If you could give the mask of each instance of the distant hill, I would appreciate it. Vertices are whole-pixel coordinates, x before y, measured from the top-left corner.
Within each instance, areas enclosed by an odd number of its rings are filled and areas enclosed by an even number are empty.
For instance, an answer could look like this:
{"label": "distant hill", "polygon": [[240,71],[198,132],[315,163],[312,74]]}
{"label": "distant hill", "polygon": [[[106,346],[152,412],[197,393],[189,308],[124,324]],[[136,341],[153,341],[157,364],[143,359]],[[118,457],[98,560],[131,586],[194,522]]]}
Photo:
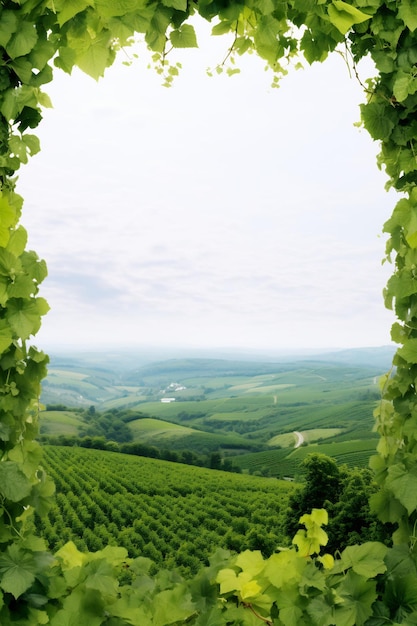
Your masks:
{"label": "distant hill", "polygon": [[313,359],[317,361],[322,361],[362,366],[371,366],[382,367],[388,371],[392,365],[392,361],[395,351],[395,346],[383,346],[379,347],[357,348],[323,353],[325,354],[314,355]]}
{"label": "distant hill", "polygon": [[[272,361],[271,354],[265,354],[265,360],[260,360],[260,355],[253,353],[237,353],[238,358],[220,358],[216,352],[205,352],[206,356],[186,356],[186,351],[176,358],[158,359],[163,353],[160,349],[153,353],[148,350],[86,352],[51,355],[48,377],[43,384],[42,402],[46,404],[62,403],[68,406],[86,407],[92,404],[102,407],[113,401],[119,406],[150,400],[158,399],[157,393],[159,389],[170,383],[186,379],[200,379],[201,386],[205,378],[209,387],[211,378],[228,377],[250,377],[296,371],[303,367],[309,370],[321,367],[346,366],[352,368],[365,368],[367,376],[379,376],[390,368],[394,351],[393,347],[386,346],[377,348],[361,348],[310,355],[301,354],[287,355]],[[193,387],[199,387],[198,380]],[[201,389],[196,392],[201,395]]]}

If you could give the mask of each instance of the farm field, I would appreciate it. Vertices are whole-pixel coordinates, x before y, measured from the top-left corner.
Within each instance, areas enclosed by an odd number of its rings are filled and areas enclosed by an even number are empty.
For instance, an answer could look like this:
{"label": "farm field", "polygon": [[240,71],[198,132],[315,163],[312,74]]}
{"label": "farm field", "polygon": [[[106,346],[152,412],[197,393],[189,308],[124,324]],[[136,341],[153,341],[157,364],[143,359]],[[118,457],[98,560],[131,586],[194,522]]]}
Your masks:
{"label": "farm field", "polygon": [[[117,370],[115,358],[111,361],[114,371],[110,370],[108,361],[101,364],[58,360],[55,367],[53,361],[45,387],[45,397],[66,398],[69,391],[81,401],[70,411],[55,411],[53,403],[41,415],[41,434],[44,438],[62,435],[76,436],[85,432],[88,425],[88,409],[110,413],[127,422],[132,441],[175,451],[189,450],[205,456],[217,451],[224,457],[231,456],[234,463],[247,472],[255,472],[276,477],[297,475],[299,463],[309,451],[320,451],[335,457],[338,463],[366,465],[374,447],[373,412],[379,397],[378,379],[385,372],[386,352],[373,352],[357,352],[351,363],[346,354],[339,361],[327,362],[325,358],[282,362],[263,362],[209,359],[174,359],[132,367]],[[381,354],[381,365],[375,364],[377,354]],[[88,396],[90,387],[94,387],[94,394]],[[344,445],[340,453],[336,444]]]}
{"label": "farm field", "polygon": [[42,411],[41,426],[41,433],[47,435],[76,435],[79,431],[79,429],[82,425],[82,420],[76,413],[69,411]]}
{"label": "farm field", "polygon": [[42,520],[36,519],[37,529],[54,549],[72,539],[79,548],[100,549],[110,543],[125,546],[131,556],[143,555],[153,559],[157,564],[169,567],[178,567],[185,574],[195,571],[211,554],[217,546],[238,551],[248,548],[261,550],[267,555],[285,540],[280,531],[282,513],[295,486],[289,482],[233,474],[97,450],[51,446],[44,446],[44,466],[56,483],[56,505]]}

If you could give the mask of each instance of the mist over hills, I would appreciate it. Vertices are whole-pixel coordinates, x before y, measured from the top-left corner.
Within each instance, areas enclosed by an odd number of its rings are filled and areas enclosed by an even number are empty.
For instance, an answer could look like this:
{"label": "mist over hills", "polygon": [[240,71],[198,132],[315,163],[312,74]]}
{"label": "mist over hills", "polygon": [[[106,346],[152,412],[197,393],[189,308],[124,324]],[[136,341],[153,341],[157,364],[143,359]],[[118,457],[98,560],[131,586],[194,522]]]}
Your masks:
{"label": "mist over hills", "polygon": [[359,348],[328,352],[281,354],[265,352],[226,350],[197,350],[147,349],[88,351],[81,352],[52,353],[47,377],[43,384],[42,402],[46,404],[61,403],[71,406],[102,405],[133,394],[133,399],[140,401],[138,388],[153,387],[155,391],[172,382],[180,382],[185,379],[195,379],[197,387],[198,380],[208,380],[212,377],[246,377],[295,372],[301,368],[311,372],[317,368],[326,369],[325,375],[330,372],[333,379],[360,376],[377,377],[390,369],[394,350],[391,346]]}
{"label": "mist over hills", "polygon": [[378,347],[369,347],[333,350],[308,350],[304,351],[298,350],[292,352],[243,350],[222,348],[205,349],[143,348],[138,348],[115,350],[97,350],[85,351],[79,350],[50,352],[51,366],[74,368],[84,367],[89,368],[93,367],[105,371],[127,371],[148,366],[152,364],[177,360],[209,360],[216,361],[219,366],[222,362],[231,362],[235,364],[245,362],[253,362],[266,368],[268,364],[274,364],[305,361],[322,361],[354,365],[374,365],[378,367],[390,368],[395,350],[394,346],[387,345]]}

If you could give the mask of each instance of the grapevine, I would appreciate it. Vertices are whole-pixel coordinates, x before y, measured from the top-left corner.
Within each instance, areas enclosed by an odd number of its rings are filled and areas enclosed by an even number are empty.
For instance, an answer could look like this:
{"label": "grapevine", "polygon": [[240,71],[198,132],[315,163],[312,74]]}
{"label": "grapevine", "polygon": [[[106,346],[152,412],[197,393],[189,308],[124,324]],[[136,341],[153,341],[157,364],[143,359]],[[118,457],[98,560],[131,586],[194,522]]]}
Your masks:
{"label": "grapevine", "polygon": [[[417,623],[416,567],[417,483],[417,156],[417,13],[414,0],[241,0],[237,2],[170,0],[144,2],[140,0],[2,0],[0,10],[0,534],[0,624],[20,626],[86,624],[111,626],[159,624],[268,624],[338,626]],[[370,55],[377,70],[365,83],[361,117],[363,126],[380,146],[378,165],[387,172],[387,186],[398,191],[400,197],[383,229],[388,235],[386,260],[393,263],[393,273],[384,292],[385,304],[397,314],[390,336],[399,346],[394,359],[394,374],[387,376],[375,418],[379,435],[378,454],[370,461],[380,487],[370,503],[382,521],[395,525],[392,549],[374,542],[348,547],[337,557],[324,553],[326,513],[317,509],[301,517],[307,529],[296,536],[293,549],[279,550],[265,561],[260,553],[247,551],[234,557],[219,551],[208,566],[187,583],[171,571],[153,575],[153,564],[145,558],[129,559],[122,548],[107,548],[91,553],[81,553],[70,542],[52,556],[44,542],[32,534],[27,520],[35,513],[45,516],[55,487],[42,468],[42,451],[36,440],[40,386],[49,358],[31,343],[49,306],[38,292],[46,273],[46,264],[26,248],[27,234],[20,222],[23,200],[16,191],[16,171],[40,150],[39,141],[33,133],[50,101],[42,87],[52,79],[56,68],[70,73],[75,66],[98,79],[112,63],[119,49],[128,47],[139,33],[157,59],[163,59],[168,85],[179,67],[165,64],[167,49],[197,46],[192,20],[194,13],[214,23],[213,34],[230,34],[234,44],[228,48],[226,64],[248,51],[257,53],[272,71],[275,84],[295,61],[320,62],[339,49],[356,64]]]}

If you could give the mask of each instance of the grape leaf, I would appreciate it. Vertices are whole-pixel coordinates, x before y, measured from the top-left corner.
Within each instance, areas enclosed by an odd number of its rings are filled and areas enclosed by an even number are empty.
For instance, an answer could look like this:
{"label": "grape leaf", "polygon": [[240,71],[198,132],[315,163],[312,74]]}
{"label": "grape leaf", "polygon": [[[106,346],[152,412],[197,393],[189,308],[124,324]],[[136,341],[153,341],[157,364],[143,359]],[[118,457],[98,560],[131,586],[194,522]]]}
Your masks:
{"label": "grape leaf", "polygon": [[254,577],[261,572],[265,565],[265,562],[262,556],[262,552],[258,550],[254,551],[246,550],[239,554],[236,559],[236,565],[241,568],[244,572],[248,574],[252,577]]}
{"label": "grape leaf", "polygon": [[23,21],[18,24],[18,30],[13,35],[6,46],[6,50],[9,56],[13,59],[26,55],[34,48],[38,39],[37,31],[33,22]]}
{"label": "grape leaf", "polygon": [[417,468],[407,469],[402,463],[398,463],[389,467],[386,482],[387,487],[392,490],[396,497],[407,510],[409,515],[416,510],[417,502]]}
{"label": "grape leaf", "polygon": [[52,501],[52,497],[55,492],[55,483],[47,476],[45,476],[42,481],[33,486],[28,503],[31,506],[35,509],[38,515],[42,516],[47,514],[51,507]]}
{"label": "grape leaf", "polygon": [[[7,251],[17,257],[21,255],[26,247],[27,241],[27,232],[23,226],[20,226],[12,232],[8,241],[7,246]],[[1,226],[0,228],[0,234],[1,232]]]}
{"label": "grape leaf", "polygon": [[342,552],[340,560],[335,561],[334,573],[342,572],[350,568],[358,574],[367,578],[372,578],[387,571],[384,561],[388,549],[384,544],[377,542],[367,542],[361,545],[357,545],[349,546]]}
{"label": "grape leaf", "polygon": [[[94,5],[98,13],[106,17],[126,16],[129,13],[143,7],[146,3],[141,0],[95,0]],[[68,0],[61,0],[66,4]]]}
{"label": "grape leaf", "polygon": [[16,11],[6,10],[1,11],[0,26],[0,46],[5,47],[9,41],[13,33],[15,33],[18,27],[18,21]]}
{"label": "grape leaf", "polygon": [[6,498],[14,502],[19,502],[29,495],[32,487],[31,483],[21,469],[19,463],[12,461],[0,462],[0,493]]}
{"label": "grape leaf", "polygon": [[1,588],[6,592],[11,593],[16,599],[20,596],[31,586],[35,579],[35,573],[37,569],[36,563],[32,555],[28,552],[21,550],[15,543],[7,547],[7,551],[0,555],[0,574],[1,578],[0,583]]}
{"label": "grape leaf", "polygon": [[7,314],[7,319],[11,327],[20,338],[27,339],[31,334],[35,334],[40,329],[41,321],[40,316],[46,314],[50,307],[42,297],[30,300],[19,299],[9,302]]}
{"label": "grape leaf", "polygon": [[154,626],[166,626],[173,623],[188,619],[195,611],[195,607],[192,601],[190,592],[182,585],[175,588],[162,591],[155,596],[153,601],[155,610],[153,622]]}
{"label": "grape leaf", "polygon": [[413,32],[417,27],[417,14],[415,4],[410,0],[402,0],[398,7],[398,15],[403,21],[406,26]]}
{"label": "grape leaf", "polygon": [[54,5],[55,10],[57,15],[58,24],[61,26],[65,24],[69,20],[79,13],[86,9],[86,8],[92,4],[86,0],[72,0],[69,3],[68,0],[55,0]]}
{"label": "grape leaf", "polygon": [[172,31],[169,36],[172,44],[175,48],[191,48],[198,47],[195,30],[191,25],[187,24],[183,24],[181,27]]}
{"label": "grape leaf", "polygon": [[102,558],[98,560],[94,560],[86,566],[85,571],[87,574],[87,578],[85,582],[86,588],[94,589],[108,596],[116,596],[119,585],[116,576],[115,578],[113,567],[109,562]]}
{"label": "grape leaf", "polygon": [[329,5],[328,10],[329,19],[334,26],[344,35],[351,29],[353,25],[361,23],[370,19],[372,17],[364,13],[355,7],[341,0],[333,0],[332,4]]}
{"label": "grape leaf", "polygon": [[56,552],[56,556],[62,559],[64,568],[67,569],[80,566],[84,563],[86,559],[86,555],[79,551],[75,545],[72,541],[68,542],[61,548]]}
{"label": "grape leaf", "polygon": [[185,12],[187,9],[187,0],[162,0],[162,4],[167,7],[171,7],[177,10]]}
{"label": "grape leaf", "polygon": [[399,348],[397,352],[399,356],[405,360],[410,363],[417,363],[417,338],[413,339],[407,339],[403,346]]}
{"label": "grape leaf", "polygon": [[362,118],[367,130],[373,139],[378,140],[387,140],[395,126],[393,119],[391,119],[392,113],[386,105],[378,102],[371,102],[369,103],[360,105]]}
{"label": "grape leaf", "polygon": [[335,623],[338,626],[362,626],[372,614],[372,603],[377,599],[376,588],[376,582],[367,580],[352,571],[349,571],[338,588],[338,592],[345,602],[335,607]]}
{"label": "grape leaf", "polygon": [[104,75],[104,70],[109,67],[114,59],[114,53],[111,47],[111,39],[110,32],[103,31],[102,33],[93,39],[87,48],[80,48],[76,55],[76,65],[84,72],[93,78],[98,79]]}

